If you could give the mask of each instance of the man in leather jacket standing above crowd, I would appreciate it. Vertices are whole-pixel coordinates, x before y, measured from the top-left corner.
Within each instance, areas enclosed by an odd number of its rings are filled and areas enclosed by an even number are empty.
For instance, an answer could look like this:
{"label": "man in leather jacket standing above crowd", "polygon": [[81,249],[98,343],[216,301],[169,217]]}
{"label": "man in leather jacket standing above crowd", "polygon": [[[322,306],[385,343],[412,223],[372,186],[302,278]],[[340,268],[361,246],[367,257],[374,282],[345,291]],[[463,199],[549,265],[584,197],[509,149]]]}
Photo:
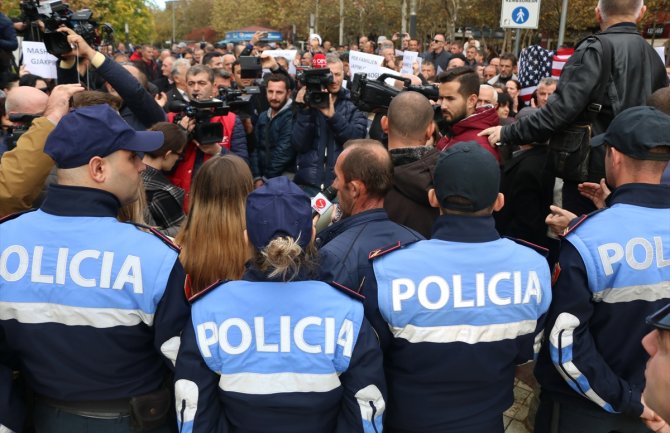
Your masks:
{"label": "man in leather jacket standing above crowd", "polygon": [[[645,104],[648,97],[656,90],[668,85],[668,78],[662,62],[651,46],[640,36],[635,23],[642,18],[646,10],[642,0],[599,0],[594,13],[602,31],[582,41],[563,69],[556,91],[549,100],[547,105],[533,115],[520,120],[510,125],[489,128],[480,133],[488,136],[491,145],[501,142],[510,145],[544,141],[573,125],[591,121],[591,135],[602,134],[616,115],[627,108]],[[563,198],[563,207],[577,214],[586,213],[594,210],[593,206],[577,192],[577,182],[564,179]],[[611,73],[606,81],[604,100],[601,109],[598,105],[599,84],[603,71],[605,49],[601,39],[606,40],[611,47]],[[588,178],[583,180],[598,182],[604,175],[604,154],[600,151],[590,153]]]}

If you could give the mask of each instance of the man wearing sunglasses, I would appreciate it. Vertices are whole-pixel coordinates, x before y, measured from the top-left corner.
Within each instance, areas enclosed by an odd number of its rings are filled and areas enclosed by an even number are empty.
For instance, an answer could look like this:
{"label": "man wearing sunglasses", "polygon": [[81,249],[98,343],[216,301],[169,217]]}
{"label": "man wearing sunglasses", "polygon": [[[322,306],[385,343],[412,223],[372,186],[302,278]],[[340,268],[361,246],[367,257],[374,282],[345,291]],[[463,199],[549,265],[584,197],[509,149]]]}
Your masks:
{"label": "man wearing sunglasses", "polygon": [[645,382],[644,371],[648,357],[639,342],[649,330],[642,319],[670,302],[670,187],[660,184],[661,176],[670,158],[670,116],[647,105],[626,109],[612,121],[606,133],[593,138],[592,146],[605,146],[606,183],[613,189],[603,210],[574,220],[564,235],[555,280],[552,305],[548,314],[544,343],[534,372],[542,387],[541,401],[536,420],[535,432],[641,433],[666,428],[642,397]]}
{"label": "man wearing sunglasses", "polygon": [[436,70],[440,69],[446,72],[449,61],[452,56],[449,51],[445,49],[446,39],[444,34],[438,32],[430,43],[429,50],[423,53],[422,58],[431,62],[436,66]]}

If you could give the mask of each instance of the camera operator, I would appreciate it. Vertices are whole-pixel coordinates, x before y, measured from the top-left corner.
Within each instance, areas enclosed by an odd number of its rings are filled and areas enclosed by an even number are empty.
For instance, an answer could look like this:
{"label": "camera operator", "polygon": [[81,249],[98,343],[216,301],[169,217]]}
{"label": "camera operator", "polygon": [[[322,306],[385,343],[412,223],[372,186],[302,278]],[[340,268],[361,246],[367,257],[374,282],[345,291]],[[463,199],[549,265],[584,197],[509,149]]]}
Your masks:
{"label": "camera operator", "polygon": [[19,87],[12,90],[8,95],[8,111],[18,110],[27,111],[40,117],[34,120],[28,131],[20,137],[14,149],[4,153],[0,162],[0,217],[15,212],[29,209],[42,190],[44,182],[53,166],[53,160],[43,152],[47,136],[58,122],[69,111],[69,100],[74,93],[84,90],[80,85],[73,84],[56,86],[46,101],[44,93],[32,87]]}
{"label": "camera operator", "polygon": [[[173,184],[183,189],[186,193],[184,201],[184,210],[187,211],[192,180],[203,163],[214,155],[232,153],[242,158],[248,162],[248,155],[246,135],[239,117],[232,111],[225,115],[219,116],[213,116],[208,120],[212,123],[221,122],[223,130],[223,139],[220,143],[204,144],[200,143],[192,137],[183,152],[181,160],[177,163],[170,178]],[[214,85],[214,73],[209,67],[202,65],[195,65],[190,68],[186,76],[187,92],[190,101],[202,101],[211,99],[216,96]],[[181,125],[191,131],[195,126],[196,121],[185,116],[180,121]],[[174,121],[175,113],[168,113],[168,121]]]}
{"label": "camera operator", "polygon": [[123,101],[120,113],[124,120],[134,129],[138,131],[147,129],[157,122],[165,121],[165,114],[162,108],[148,91],[141,83],[142,73],[137,67],[130,64],[124,65],[119,64],[95,50],[78,34],[72,29],[65,27],[60,27],[57,32],[67,33],[67,41],[74,47],[73,51],[64,55],[58,69],[59,77],[59,82],[64,83],[78,82],[77,74],[81,72],[74,68],[77,56],[89,63],[95,68],[98,75],[105,80],[105,87],[108,92],[119,96]]}
{"label": "camera operator", "polygon": [[[326,87],[328,94],[328,106],[324,108],[312,108],[305,104],[306,87],[298,91],[295,100],[299,107],[294,121],[292,137],[292,144],[297,153],[297,170],[294,182],[301,186],[310,195],[314,195],[328,186],[333,182],[335,161],[341,152],[345,142],[351,139],[365,138],[367,130],[367,119],[364,113],[358,110],[351,100],[349,90],[342,88],[343,74],[343,65],[337,55],[328,55],[326,59],[326,63],[332,75],[332,83]],[[316,56],[315,61],[323,60],[321,56]],[[314,62],[313,66],[321,66]]]}

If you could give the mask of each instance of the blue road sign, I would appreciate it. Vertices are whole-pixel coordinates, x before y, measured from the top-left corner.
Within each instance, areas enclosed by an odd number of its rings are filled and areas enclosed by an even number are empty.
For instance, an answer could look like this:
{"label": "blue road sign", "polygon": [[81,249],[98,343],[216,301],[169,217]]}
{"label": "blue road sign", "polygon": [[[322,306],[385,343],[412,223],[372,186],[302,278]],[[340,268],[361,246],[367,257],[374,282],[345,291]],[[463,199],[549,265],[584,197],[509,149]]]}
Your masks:
{"label": "blue road sign", "polygon": [[521,24],[525,23],[529,18],[530,14],[527,8],[521,6],[516,8],[512,11],[512,20],[514,23]]}

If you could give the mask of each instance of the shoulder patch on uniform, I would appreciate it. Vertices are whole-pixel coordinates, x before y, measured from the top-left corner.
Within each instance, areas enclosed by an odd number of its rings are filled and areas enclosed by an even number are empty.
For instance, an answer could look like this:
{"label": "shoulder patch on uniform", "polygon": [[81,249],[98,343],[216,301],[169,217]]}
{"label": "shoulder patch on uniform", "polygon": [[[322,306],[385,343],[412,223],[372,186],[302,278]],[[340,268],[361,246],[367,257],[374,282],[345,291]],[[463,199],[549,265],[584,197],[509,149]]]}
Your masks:
{"label": "shoulder patch on uniform", "polygon": [[185,280],[184,289],[186,297],[191,304],[198,300],[203,298],[207,294],[213,291],[214,288],[229,281],[230,280],[218,280],[210,285],[199,292],[194,294],[191,285],[191,280],[190,275],[187,275]]}
{"label": "shoulder patch on uniform", "polygon": [[518,244],[529,248],[532,249],[540,254],[544,257],[548,257],[549,249],[539,245],[530,242],[519,238],[507,237],[506,235],[506,238]]}
{"label": "shoulder patch on uniform", "polygon": [[26,210],[13,213],[3,216],[5,217],[0,218],[0,224],[14,219],[22,215],[27,213],[36,211],[37,209],[38,208],[34,208],[32,209]]}
{"label": "shoulder patch on uniform", "polygon": [[572,220],[568,225],[565,231],[559,237],[565,237],[579,226],[586,220],[591,217],[602,211],[607,208],[602,208],[587,214],[582,215]]}
{"label": "shoulder patch on uniform", "polygon": [[363,302],[367,298],[361,294],[352,289],[349,288],[339,283],[334,281],[326,282],[332,287],[341,292],[356,300]]}
{"label": "shoulder patch on uniform", "polygon": [[391,245],[382,248],[378,248],[371,251],[368,256],[368,260],[372,260],[382,256],[391,252],[405,247],[412,244],[422,239],[417,239],[412,241],[403,243],[399,241]]}

